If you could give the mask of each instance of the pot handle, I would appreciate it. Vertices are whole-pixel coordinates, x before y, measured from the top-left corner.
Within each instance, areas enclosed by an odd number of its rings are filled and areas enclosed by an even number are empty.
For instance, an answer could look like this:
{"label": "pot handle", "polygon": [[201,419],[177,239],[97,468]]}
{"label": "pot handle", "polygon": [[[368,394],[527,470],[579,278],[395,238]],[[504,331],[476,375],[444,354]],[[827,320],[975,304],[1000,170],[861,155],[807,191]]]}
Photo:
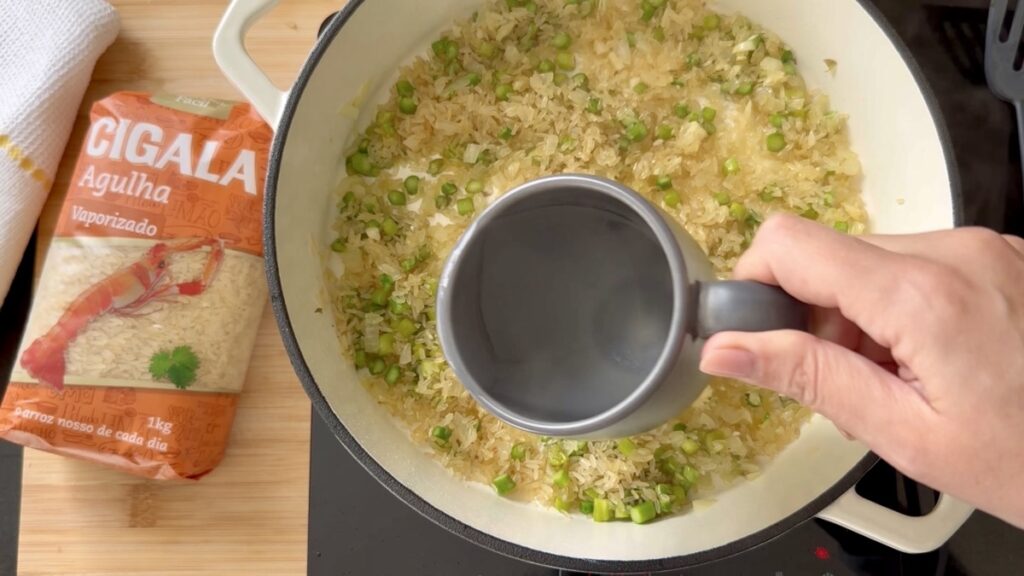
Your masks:
{"label": "pot handle", "polygon": [[926,515],[917,517],[907,516],[864,498],[852,488],[816,516],[819,518],[844,527],[852,531],[900,551],[913,554],[929,552],[942,546],[966,521],[975,509],[971,506],[946,494],[941,494],[935,508]]}
{"label": "pot handle", "polygon": [[276,129],[279,122],[288,93],[277,88],[253,60],[245,48],[244,39],[250,28],[265,14],[276,5],[278,0],[232,0],[224,14],[214,34],[212,47],[215,60],[224,74],[242,93],[272,128]]}

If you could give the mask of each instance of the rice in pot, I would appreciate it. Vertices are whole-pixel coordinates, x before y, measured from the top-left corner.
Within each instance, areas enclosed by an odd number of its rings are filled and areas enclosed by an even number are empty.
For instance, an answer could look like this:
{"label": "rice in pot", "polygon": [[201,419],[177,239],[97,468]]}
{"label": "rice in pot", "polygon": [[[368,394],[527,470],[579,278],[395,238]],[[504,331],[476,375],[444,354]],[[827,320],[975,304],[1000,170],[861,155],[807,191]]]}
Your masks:
{"label": "rice in pot", "polygon": [[456,379],[442,356],[434,319],[434,290],[444,259],[473,216],[505,191],[540,176],[568,172],[593,173],[628,185],[677,219],[706,251],[720,276],[726,277],[766,215],[780,211],[794,212],[852,234],[864,231],[867,219],[859,193],[859,161],[848,145],[844,116],[831,110],[826,95],[808,89],[797,72],[795,57],[779,38],[739,15],[716,15],[698,1],[510,0],[491,4],[448,30],[426,53],[400,70],[398,83],[346,158],[347,175],[337,188],[338,211],[328,279],[340,337],[370,391],[409,431],[412,440],[429,448],[446,467],[464,479],[493,484],[501,495],[592,515],[597,520],[629,517],[631,511],[653,508],[657,514],[677,513],[741,480],[755,477],[762,466],[797,436],[810,411],[785,397],[728,380],[714,379],[700,402],[657,430],[620,441],[581,442],[541,438],[513,429],[481,409]]}

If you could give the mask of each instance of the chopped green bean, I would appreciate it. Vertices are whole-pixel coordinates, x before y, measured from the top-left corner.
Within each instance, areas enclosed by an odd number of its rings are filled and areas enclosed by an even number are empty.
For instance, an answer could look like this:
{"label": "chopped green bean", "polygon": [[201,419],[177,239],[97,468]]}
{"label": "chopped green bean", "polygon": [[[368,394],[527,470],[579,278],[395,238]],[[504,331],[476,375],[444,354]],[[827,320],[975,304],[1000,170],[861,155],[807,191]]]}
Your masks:
{"label": "chopped green bean", "polygon": [[555,63],[550,59],[542,59],[538,64],[537,71],[541,73],[547,73],[555,71]]}
{"label": "chopped green bean", "polygon": [[439,210],[443,209],[450,205],[451,199],[447,196],[440,194],[435,197],[435,207]]}
{"label": "chopped green bean", "polygon": [[641,19],[645,22],[650,21],[654,16],[656,12],[656,8],[653,6],[649,0],[643,0],[641,4]]}
{"label": "chopped green bean", "polygon": [[803,211],[801,214],[802,217],[808,219],[813,220],[817,220],[820,216],[818,212],[812,207],[810,207]]}
{"label": "chopped green bean", "polygon": [[743,95],[750,95],[753,90],[753,83],[749,82],[743,82],[738,85],[736,89],[736,94]]}
{"label": "chopped green bean", "polygon": [[564,512],[570,512],[572,504],[572,500],[569,498],[559,494],[560,495],[556,495],[553,501],[553,507],[557,510]]}
{"label": "chopped green bean", "polygon": [[686,483],[691,485],[697,482],[699,478],[699,470],[688,464],[683,467],[682,476]]}
{"label": "chopped green bean", "polygon": [[676,498],[674,486],[667,484],[660,483],[656,485],[655,491],[659,498],[662,504],[671,504]]}
{"label": "chopped green bean", "polygon": [[684,453],[688,455],[693,455],[699,450],[700,446],[698,442],[690,438],[686,438],[681,444],[681,448]]}
{"label": "chopped green bean", "polygon": [[435,176],[439,175],[442,171],[444,166],[444,160],[440,158],[435,158],[437,159],[432,159],[428,165],[427,173],[431,175]]}
{"label": "chopped green bean", "polygon": [[595,522],[607,522],[613,519],[614,511],[611,502],[604,498],[595,498],[593,501],[593,511],[592,515]]}
{"label": "chopped green bean", "polygon": [[663,201],[666,206],[670,208],[676,208],[681,204],[681,199],[678,193],[673,190],[668,190],[663,197]]}
{"label": "chopped green bean", "polygon": [[417,324],[411,319],[407,317],[402,317],[398,322],[395,328],[397,333],[406,338],[414,334],[418,328]]}
{"label": "chopped green bean", "polygon": [[640,121],[633,121],[626,126],[625,135],[629,141],[638,142],[646,138],[648,131],[646,126]]}
{"label": "chopped green bean", "polygon": [[701,111],[701,115],[703,120],[707,122],[712,122],[716,120],[717,114],[717,109],[710,107],[704,107]]}
{"label": "chopped green bean", "polygon": [[484,188],[483,182],[474,179],[469,181],[466,185],[465,189],[468,194],[479,194],[483,192]]}
{"label": "chopped green bean", "polygon": [[441,189],[442,194],[446,196],[451,196],[455,194],[458,190],[457,186],[452,182],[449,181],[442,184]]}
{"label": "chopped green bean", "polygon": [[548,462],[553,468],[558,468],[565,465],[568,460],[568,457],[558,444],[553,446],[549,447],[547,456]]}
{"label": "chopped green bean", "polygon": [[441,443],[447,443],[450,438],[452,434],[452,431],[448,426],[439,425],[431,428],[430,432],[430,436]]}
{"label": "chopped green bean", "polygon": [[370,298],[371,303],[377,307],[382,308],[386,306],[390,290],[385,287],[378,287],[372,292]]}
{"label": "chopped green bean", "polygon": [[414,98],[410,97],[401,97],[398,106],[400,111],[404,114],[414,114],[418,107],[416,102]]}
{"label": "chopped green bean", "polygon": [[396,88],[397,94],[401,97],[408,97],[413,95],[415,91],[414,86],[407,80],[403,79],[396,82]]}
{"label": "chopped green bean", "polygon": [[740,166],[739,162],[736,158],[730,157],[724,161],[723,166],[723,172],[727,175],[731,175],[735,174],[740,171]]}
{"label": "chopped green bean", "polygon": [[403,302],[393,299],[389,301],[388,306],[389,311],[396,315],[401,315],[407,313],[411,308],[408,303]]}
{"label": "chopped green bean", "polygon": [[525,460],[527,452],[527,444],[520,442],[514,444],[510,450],[510,457],[512,460],[521,461]]}
{"label": "chopped green bean", "polygon": [[679,118],[684,119],[690,114],[690,109],[684,102],[680,102],[674,105],[673,111],[674,115]]}
{"label": "chopped green bean", "polygon": [[791,62],[788,62],[783,65],[784,72],[788,75],[797,75],[797,69],[795,64]]}
{"label": "chopped green bean", "polygon": [[506,473],[497,477],[492,480],[492,484],[499,495],[506,495],[516,488],[516,482]]}
{"label": "chopped green bean", "polygon": [[380,335],[378,342],[378,351],[383,355],[390,355],[394,353],[395,338],[393,334],[388,333]]}
{"label": "chopped green bean", "polygon": [[837,221],[833,224],[833,228],[837,231],[843,233],[849,233],[849,223],[846,221]]}
{"label": "chopped green bean", "polygon": [[411,272],[416,267],[417,263],[416,259],[410,258],[401,260],[400,265],[401,269],[405,272]]}
{"label": "chopped green bean", "polygon": [[590,500],[582,500],[580,503],[580,511],[582,514],[589,515],[593,514],[594,510],[594,502]]}
{"label": "chopped green bean", "polygon": [[695,52],[691,52],[687,57],[687,64],[690,69],[698,67],[701,65],[701,60],[699,54]]}
{"label": "chopped green bean", "polygon": [[644,82],[639,82],[633,86],[633,91],[637,94],[641,95],[647,92],[650,86]]}
{"label": "chopped green bean", "polygon": [[477,54],[482,58],[486,59],[490,59],[494,57],[497,53],[497,48],[493,43],[485,41],[479,44],[476,49]]}
{"label": "chopped green bean", "polygon": [[408,195],[415,195],[419,192],[420,177],[413,175],[409,175],[403,182],[403,187],[405,191]]}
{"label": "chopped green bean", "polygon": [[389,237],[395,235],[398,230],[398,225],[396,221],[391,218],[386,218],[381,224],[381,231],[384,235]]}
{"label": "chopped green bean", "polygon": [[555,473],[552,479],[552,483],[556,486],[564,488],[568,486],[570,482],[570,477],[568,472],[564,468]]}
{"label": "chopped green bean", "polygon": [[785,49],[782,53],[781,58],[782,62],[787,63],[796,63],[795,54],[789,49]]}
{"label": "chopped green bean", "polygon": [[556,86],[564,86],[569,80],[569,76],[564,72],[560,71],[556,71],[553,76],[553,84]]}
{"label": "chopped green bean", "polygon": [[629,511],[631,520],[637,524],[643,524],[650,521],[656,517],[657,513],[653,502],[645,501],[637,505],[630,507]]}
{"label": "chopped green bean", "polygon": [[563,50],[569,47],[572,43],[572,39],[570,35],[563,31],[559,31],[561,32],[556,33],[552,40],[552,45],[559,50]]}
{"label": "chopped green bean", "polygon": [[635,452],[636,448],[635,444],[628,438],[624,438],[617,441],[617,448],[620,453],[627,457],[631,455]]}
{"label": "chopped green bean", "polygon": [[358,152],[349,157],[349,164],[353,171],[362,176],[371,176],[373,173],[373,165],[366,153]]}
{"label": "chopped green bean", "polygon": [[391,365],[387,370],[384,377],[386,383],[390,385],[394,384],[398,381],[401,376],[401,368],[397,365]]}
{"label": "chopped green bean", "polygon": [[670,139],[674,135],[674,131],[671,125],[665,124],[659,124],[656,130],[656,139],[662,140],[666,140]]}
{"label": "chopped green bean", "polygon": [[603,104],[601,98],[591,97],[588,101],[587,107],[587,111],[593,114],[600,114],[603,108]]}
{"label": "chopped green bean", "polygon": [[475,72],[471,72],[466,76],[465,81],[468,86],[475,86],[479,85],[483,78],[479,74]]}
{"label": "chopped green bean", "polygon": [[457,200],[456,204],[458,215],[465,216],[473,213],[475,209],[473,201],[471,198],[461,198]]}
{"label": "chopped green bean", "polygon": [[586,91],[590,90],[589,89],[589,78],[585,73],[579,72],[572,76],[573,83],[575,88]]}
{"label": "chopped green bean", "polygon": [[656,177],[655,184],[660,190],[666,190],[672,187],[672,179],[667,175],[660,175]]}
{"label": "chopped green bean", "polygon": [[512,94],[513,90],[511,85],[506,83],[499,83],[495,88],[495,92],[496,98],[500,101],[505,101],[509,100],[510,95]]}
{"label": "chopped green bean", "polygon": [[403,206],[407,204],[407,196],[403,191],[399,190],[392,190],[388,192],[388,199],[391,204],[395,206]]}
{"label": "chopped green bean", "polygon": [[782,128],[784,120],[784,115],[777,113],[773,113],[769,118],[769,122],[773,127],[778,128]]}
{"label": "chopped green bean", "polygon": [[386,369],[386,362],[382,358],[378,357],[374,357],[368,364],[368,369],[371,375],[379,375],[383,374]]}
{"label": "chopped green bean", "polygon": [[339,237],[332,242],[330,246],[332,251],[337,253],[344,252],[346,248],[345,240]]}
{"label": "chopped green bean", "polygon": [[675,424],[674,423],[672,430],[675,431],[686,431],[687,428],[685,424],[684,424],[680,422]]}
{"label": "chopped green bean", "polygon": [[718,28],[720,24],[720,18],[717,14],[713,13],[705,16],[702,23],[704,28],[708,30],[713,30]]}
{"label": "chopped green bean", "polygon": [[666,40],[666,34],[664,28],[661,26],[656,26],[652,31],[652,36],[657,42],[662,43]]}
{"label": "chopped green bean", "polygon": [[776,153],[780,152],[786,148],[786,141],[784,135],[779,132],[775,132],[766,136],[766,147],[769,152]]}
{"label": "chopped green bean", "polygon": [[350,192],[346,192],[342,199],[342,203],[344,208],[350,208],[355,201],[356,200],[355,196],[353,192],[349,191]]}
{"label": "chopped green bean", "polygon": [[733,202],[729,207],[729,212],[732,217],[737,220],[745,220],[748,214],[747,208],[742,204],[737,202]]}
{"label": "chopped green bean", "polygon": [[354,364],[356,369],[361,369],[367,366],[367,356],[365,350],[357,350],[354,355]]}
{"label": "chopped green bean", "polygon": [[573,70],[576,66],[576,60],[574,55],[570,52],[562,51],[557,54],[556,59],[556,63],[559,68],[563,70]]}
{"label": "chopped green bean", "polygon": [[513,132],[511,128],[506,126],[501,129],[498,134],[498,138],[505,141],[510,140],[513,136]]}

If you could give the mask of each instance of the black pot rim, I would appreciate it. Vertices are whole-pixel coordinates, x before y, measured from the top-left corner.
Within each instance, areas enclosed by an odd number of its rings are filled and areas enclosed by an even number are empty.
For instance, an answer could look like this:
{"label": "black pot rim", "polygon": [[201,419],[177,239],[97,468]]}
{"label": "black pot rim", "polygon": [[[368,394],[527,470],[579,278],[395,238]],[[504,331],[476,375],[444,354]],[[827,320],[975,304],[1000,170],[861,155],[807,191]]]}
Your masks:
{"label": "black pot rim", "polygon": [[[277,258],[274,218],[281,158],[295,113],[310,78],[330,44],[365,0],[351,0],[327,24],[302,69],[290,93],[275,134],[265,189],[264,220],[264,237],[266,256],[266,269],[272,307],[287,353],[300,380],[316,411],[352,456],[387,489],[415,510],[441,527],[476,544],[501,554],[535,564],[568,570],[599,573],[654,572],[692,567],[726,558],[767,542],[810,519],[851,488],[880,458],[870,452],[830,488],[798,510],[765,529],[715,548],[688,555],[637,561],[607,561],[564,556],[541,551],[500,539],[460,522],[433,506],[400,482],[366,452],[332,410],[315,380],[299,347],[283,294]],[[924,97],[937,130],[945,159],[952,195],[955,225],[963,225],[963,204],[959,172],[955,162],[950,136],[935,95],[910,51],[874,5],[867,0],[857,0],[894,45],[912,73]]]}

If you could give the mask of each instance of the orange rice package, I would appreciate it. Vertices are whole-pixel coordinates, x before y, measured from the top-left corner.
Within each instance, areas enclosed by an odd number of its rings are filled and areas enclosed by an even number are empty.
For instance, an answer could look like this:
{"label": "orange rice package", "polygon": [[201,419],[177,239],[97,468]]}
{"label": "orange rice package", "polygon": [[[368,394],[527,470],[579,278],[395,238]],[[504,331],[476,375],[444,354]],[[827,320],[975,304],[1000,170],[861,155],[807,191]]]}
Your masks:
{"label": "orange rice package", "polygon": [[205,99],[122,92],[94,104],[90,124],[45,261],[8,389],[0,407],[0,437],[21,445],[110,465],[128,472],[155,479],[199,478],[212,470],[223,457],[267,293],[263,272],[262,201],[271,130],[247,104]]}

